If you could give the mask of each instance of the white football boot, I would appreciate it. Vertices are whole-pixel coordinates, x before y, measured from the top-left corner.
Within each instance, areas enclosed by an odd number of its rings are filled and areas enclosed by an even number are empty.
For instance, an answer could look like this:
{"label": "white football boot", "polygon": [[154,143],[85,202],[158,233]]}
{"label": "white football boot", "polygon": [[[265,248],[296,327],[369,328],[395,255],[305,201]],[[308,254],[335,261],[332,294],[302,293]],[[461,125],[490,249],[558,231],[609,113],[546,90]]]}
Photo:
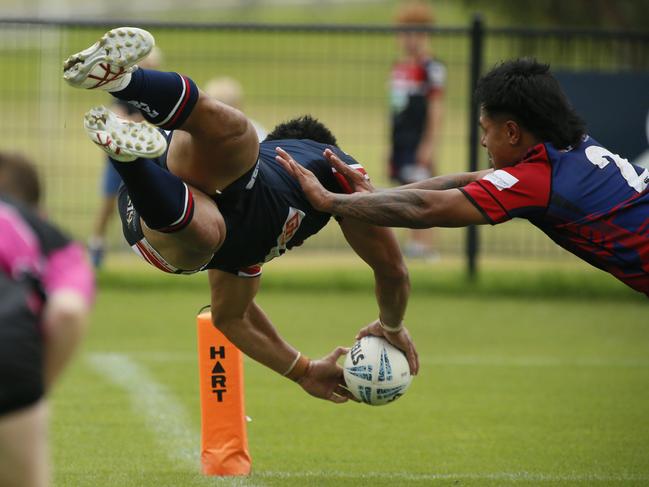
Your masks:
{"label": "white football boot", "polygon": [[118,91],[125,88],[129,82],[133,71],[137,69],[136,64],[150,53],[155,44],[153,36],[147,31],[132,27],[121,27],[109,31],[105,34],[94,44],[88,48],[67,58],[64,62],[64,72],[63,77],[67,83],[74,87],[89,89],[100,89],[108,91]]}
{"label": "white football boot", "polygon": [[161,156],[167,148],[167,142],[165,138],[156,128],[145,122],[136,122],[125,120],[119,117],[105,107],[95,107],[86,113],[84,117],[84,127],[90,139],[103,150],[113,159],[123,162],[128,162],[140,158],[152,159]]}

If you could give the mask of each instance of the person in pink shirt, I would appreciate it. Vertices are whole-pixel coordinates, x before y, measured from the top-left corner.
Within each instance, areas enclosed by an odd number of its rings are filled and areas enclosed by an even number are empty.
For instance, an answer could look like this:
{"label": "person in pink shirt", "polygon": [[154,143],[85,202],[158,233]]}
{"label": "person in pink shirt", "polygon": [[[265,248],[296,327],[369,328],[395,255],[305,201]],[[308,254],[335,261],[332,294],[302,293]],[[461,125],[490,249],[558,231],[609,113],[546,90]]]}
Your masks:
{"label": "person in pink shirt", "polygon": [[49,485],[49,464],[47,442],[47,406],[46,395],[69,361],[83,336],[94,293],[94,278],[83,247],[70,239],[54,225],[46,221],[38,207],[41,193],[38,177],[33,165],[21,156],[0,152],[0,485],[33,487]]}

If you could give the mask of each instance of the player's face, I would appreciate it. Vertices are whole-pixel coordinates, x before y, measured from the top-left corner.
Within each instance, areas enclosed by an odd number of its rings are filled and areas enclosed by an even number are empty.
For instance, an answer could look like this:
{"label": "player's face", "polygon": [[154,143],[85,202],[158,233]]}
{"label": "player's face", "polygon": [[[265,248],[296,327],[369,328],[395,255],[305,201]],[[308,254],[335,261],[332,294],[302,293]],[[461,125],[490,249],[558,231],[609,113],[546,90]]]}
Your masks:
{"label": "player's face", "polygon": [[517,143],[518,139],[518,135],[514,132],[519,129],[516,123],[506,119],[500,120],[489,117],[484,111],[481,111],[479,122],[482,130],[481,145],[487,149],[490,164],[493,168],[498,169],[512,165],[520,161],[524,155]]}

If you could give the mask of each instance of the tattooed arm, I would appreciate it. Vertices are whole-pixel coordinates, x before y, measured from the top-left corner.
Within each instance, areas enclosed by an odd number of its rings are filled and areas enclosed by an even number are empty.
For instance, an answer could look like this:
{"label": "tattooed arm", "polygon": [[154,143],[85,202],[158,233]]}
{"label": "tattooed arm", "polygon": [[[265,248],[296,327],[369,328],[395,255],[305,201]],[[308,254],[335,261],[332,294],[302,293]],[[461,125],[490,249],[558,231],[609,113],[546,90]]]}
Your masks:
{"label": "tattooed arm", "polygon": [[470,172],[439,176],[413,183],[398,187],[386,191],[397,191],[414,189],[431,190],[444,190],[462,187],[472,182],[477,181],[493,171],[493,169],[481,170],[483,171]]}
{"label": "tattooed arm", "polygon": [[[352,218],[365,222],[383,226],[394,226],[414,228],[425,228],[433,226],[455,227],[487,223],[486,219],[459,189],[436,190],[414,189],[405,189],[347,194],[337,194],[327,191],[310,171],[296,163],[291,156],[280,148],[276,148],[278,162],[292,175],[296,178],[313,207],[321,211]],[[363,176],[345,166],[334,164],[335,169],[341,172],[355,186],[363,185]]]}
{"label": "tattooed arm", "polygon": [[330,193],[322,201],[321,210],[341,216],[351,217],[366,222],[384,226],[416,228],[426,228],[434,226],[451,227],[458,227],[474,224],[484,224],[488,221],[465,196],[462,192],[456,189],[442,190],[405,189],[405,190],[346,195]]}

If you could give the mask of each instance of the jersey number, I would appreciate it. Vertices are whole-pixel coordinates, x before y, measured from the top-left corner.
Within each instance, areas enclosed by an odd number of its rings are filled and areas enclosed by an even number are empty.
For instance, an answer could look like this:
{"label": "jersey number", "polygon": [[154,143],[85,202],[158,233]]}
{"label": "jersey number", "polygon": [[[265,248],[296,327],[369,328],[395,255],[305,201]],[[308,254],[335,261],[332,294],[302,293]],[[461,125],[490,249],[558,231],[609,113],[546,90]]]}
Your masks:
{"label": "jersey number", "polygon": [[590,162],[602,169],[612,162],[618,167],[622,176],[626,181],[629,186],[639,193],[643,192],[646,188],[649,182],[649,170],[645,169],[639,176],[633,166],[628,160],[617,155],[602,147],[596,146],[589,146],[585,152],[587,157]]}

